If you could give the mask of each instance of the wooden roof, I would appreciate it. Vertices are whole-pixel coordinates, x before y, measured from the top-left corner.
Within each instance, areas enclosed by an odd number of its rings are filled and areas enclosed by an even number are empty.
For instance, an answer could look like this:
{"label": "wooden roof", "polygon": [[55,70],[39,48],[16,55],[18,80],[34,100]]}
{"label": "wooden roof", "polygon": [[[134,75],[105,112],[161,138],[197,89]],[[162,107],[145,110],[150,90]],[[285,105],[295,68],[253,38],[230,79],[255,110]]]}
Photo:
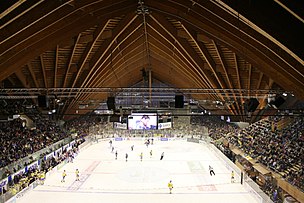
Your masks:
{"label": "wooden roof", "polygon": [[[157,81],[182,92],[188,97],[198,101],[203,108],[217,108],[218,101],[222,105],[221,112],[233,115],[245,115],[243,105],[247,98],[258,98],[260,104],[258,109],[262,109],[266,104],[268,93],[281,93],[286,90],[299,99],[304,99],[304,75],[303,60],[279,42],[251,22],[236,13],[226,5],[217,1],[169,0],[117,0],[113,1],[91,0],[54,0],[50,1],[36,0],[34,1],[17,1],[1,13],[0,56],[0,79],[4,90],[13,88],[26,89],[29,95],[37,94],[28,90],[36,88],[41,92],[51,93],[57,96],[64,95],[64,104],[60,111],[61,115],[72,113],[82,104],[91,101],[105,101],[109,95],[114,95],[140,83],[150,92],[162,90],[153,90],[152,83]],[[128,90],[133,93],[140,90]],[[147,81],[142,77],[147,74]],[[79,110],[85,114],[87,110]],[[102,88],[97,90],[92,88]]]}

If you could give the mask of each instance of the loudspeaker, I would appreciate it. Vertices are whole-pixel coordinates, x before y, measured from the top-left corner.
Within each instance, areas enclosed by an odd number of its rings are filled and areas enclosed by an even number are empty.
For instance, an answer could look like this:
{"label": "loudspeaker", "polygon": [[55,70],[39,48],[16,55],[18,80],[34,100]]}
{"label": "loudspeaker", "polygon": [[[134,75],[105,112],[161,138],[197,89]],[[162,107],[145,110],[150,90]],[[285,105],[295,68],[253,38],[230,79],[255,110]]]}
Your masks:
{"label": "loudspeaker", "polygon": [[110,116],[110,122],[120,122],[120,118],[122,118],[118,115],[114,114]]}
{"label": "loudspeaker", "polygon": [[250,98],[249,102],[248,103],[248,112],[254,112],[258,106],[259,105],[259,101],[255,98]]}
{"label": "loudspeaker", "polygon": [[182,95],[176,95],[175,98],[175,108],[183,108],[184,106],[184,96]]}
{"label": "loudspeaker", "polygon": [[277,109],[278,108],[285,102],[285,99],[281,96],[279,96],[279,97],[275,99],[276,100],[272,102],[271,105],[275,108]]}
{"label": "loudspeaker", "polygon": [[38,106],[42,108],[48,108],[49,106],[48,97],[45,95],[39,95],[38,98]]}
{"label": "loudspeaker", "polygon": [[107,100],[107,104],[108,110],[115,110],[115,97],[108,97]]}

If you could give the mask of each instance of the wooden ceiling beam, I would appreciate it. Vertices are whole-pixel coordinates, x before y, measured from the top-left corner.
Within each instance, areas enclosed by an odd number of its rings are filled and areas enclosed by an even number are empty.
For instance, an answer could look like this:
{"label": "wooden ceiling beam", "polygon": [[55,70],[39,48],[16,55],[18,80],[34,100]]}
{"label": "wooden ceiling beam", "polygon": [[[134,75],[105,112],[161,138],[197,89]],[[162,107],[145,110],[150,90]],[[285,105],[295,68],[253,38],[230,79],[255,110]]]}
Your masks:
{"label": "wooden ceiling beam", "polygon": [[75,42],[74,41],[74,45],[71,53],[69,57],[68,62],[66,69],[65,76],[64,74],[64,79],[62,87],[67,87],[67,83],[66,85],[67,81],[68,75],[71,67],[74,55],[75,54],[78,42],[81,36],[81,33],[79,33]]}
{"label": "wooden ceiling beam", "polygon": [[[225,84],[222,83],[224,82],[220,80],[216,71],[216,65],[205,46],[202,42],[197,41],[197,34],[192,32],[186,25],[182,24],[180,24],[185,31],[193,42],[200,53],[204,58],[216,79],[220,86],[219,88],[216,84],[213,84],[217,86],[213,86],[213,88],[217,89],[221,88],[223,89],[225,88]],[[220,99],[220,101],[225,102],[225,100],[222,95],[223,94],[217,94]]]}
{"label": "wooden ceiling beam", "polygon": [[[197,55],[194,51],[192,47],[188,44],[187,40],[186,40],[182,38],[178,38],[177,35],[178,35],[176,29],[168,23],[167,22],[164,18],[154,12],[153,15],[150,15],[153,20],[165,30],[175,41],[179,46],[177,47],[182,50],[186,57],[190,60],[193,68],[204,82],[204,86],[202,87],[212,88],[210,89],[215,88],[216,85],[215,85],[214,81],[211,81],[211,77],[208,77],[206,73],[199,68],[199,67],[203,67],[203,63],[202,61]],[[216,99],[218,99],[216,95],[212,94],[215,98]]]}
{"label": "wooden ceiling beam", "polygon": [[[0,80],[1,80],[7,77],[17,69],[25,65],[28,61],[41,54],[45,51],[54,48],[58,44],[73,37],[78,35],[81,32],[92,27],[100,22],[108,19],[112,16],[122,15],[129,12],[136,10],[137,3],[132,4],[124,5],[121,1],[119,5],[108,6],[103,9],[99,9],[98,12],[94,12],[93,16],[91,12],[85,15],[81,15],[75,19],[71,19],[67,22],[55,29],[51,26],[51,30],[44,30],[39,38],[37,34],[31,39],[22,39],[20,40],[27,44],[22,44],[22,47],[19,46],[14,48],[15,51],[0,56],[0,69],[2,70],[0,73]],[[9,45],[3,46],[8,49]],[[105,12],[110,11],[112,12]]]}
{"label": "wooden ceiling beam", "polygon": [[[128,22],[122,22],[119,27],[116,28],[112,31],[118,34],[112,37],[114,38],[109,39],[105,44],[106,49],[105,50],[99,59],[96,63],[95,67],[96,69],[95,73],[102,76],[106,72],[112,72],[114,77],[113,80],[117,81],[118,78],[116,74],[116,70],[114,70],[112,64],[115,57],[114,54],[120,45],[128,40],[133,34],[139,30],[140,30],[141,26],[142,26],[140,20],[137,16],[129,16],[133,18],[132,22],[126,23]],[[90,86],[95,86],[99,84],[102,79],[101,77],[97,77],[95,78],[91,78],[90,82]],[[104,64],[107,63],[107,61],[109,65],[105,68],[104,69]]]}
{"label": "wooden ceiling beam", "polygon": [[[226,79],[228,82],[229,88],[232,89],[233,89],[233,86],[230,80],[230,78],[227,71],[227,66],[225,60],[224,62],[224,58],[223,55],[215,41],[212,41],[213,44],[220,61],[222,67],[224,71]],[[235,111],[235,110],[231,108],[231,105],[228,105],[228,109],[234,113],[236,116]],[[231,94],[233,94],[234,102],[237,102],[236,96],[234,92]],[[229,96],[226,97],[229,98]]]}
{"label": "wooden ceiling beam", "polygon": [[[110,54],[113,50],[111,48],[117,38],[121,35],[126,31],[126,33],[134,32],[134,30],[130,29],[129,31],[125,30],[137,19],[137,15],[134,14],[136,13],[129,13],[119,24],[113,31],[113,34],[111,38],[105,41],[104,42],[96,52],[96,53],[92,58],[90,62],[91,67],[88,75],[85,79],[81,85],[81,87],[88,87],[92,79],[92,74],[99,70],[100,66],[99,63],[104,61],[104,57],[109,57]],[[138,24],[132,24],[135,25],[133,28],[138,27]]]}
{"label": "wooden ceiling beam", "polygon": [[[73,46],[72,51],[69,57],[68,62],[64,76],[64,78],[62,86],[63,88],[66,87],[67,87],[67,82],[68,76],[72,63],[74,55],[76,51],[77,45],[81,37],[81,33],[79,33],[77,37],[76,41],[74,41],[74,45]],[[62,108],[61,109],[63,115],[65,111],[66,110],[65,108],[69,101],[67,100],[66,99]],[[71,94],[67,95],[70,96],[70,95]],[[75,77],[75,79],[74,82],[76,79]],[[57,46],[58,48],[58,45]]]}
{"label": "wooden ceiling beam", "polygon": [[259,78],[257,85],[257,88],[255,89],[260,89],[261,87],[260,88],[262,80],[264,75],[261,71],[260,73]]}
{"label": "wooden ceiling beam", "polygon": [[[206,83],[204,82],[197,72],[196,68],[193,65],[188,57],[186,57],[186,53],[182,49],[178,47],[181,46],[177,43],[175,38],[170,36],[170,35],[167,31],[163,29],[163,26],[169,26],[169,22],[165,21],[161,23],[167,23],[168,25],[164,24],[160,25],[160,23],[153,21],[150,26],[152,30],[152,34],[154,37],[155,41],[158,41],[158,44],[155,44],[156,47],[165,47],[161,49],[164,50],[168,50],[168,53],[172,53],[172,60],[176,57],[180,58],[183,64],[179,70],[183,75],[188,76],[186,77],[191,76],[195,82],[196,83],[191,83],[195,86],[200,87],[206,87]],[[178,83],[174,84],[178,87],[181,87]],[[159,39],[165,39],[164,41],[162,40],[156,40]],[[164,55],[160,56],[164,58]],[[175,29],[170,28],[174,31]]]}
{"label": "wooden ceiling beam", "polygon": [[57,44],[55,52],[55,57],[54,72],[54,85],[53,85],[55,89],[57,86],[57,78],[58,66],[58,62],[59,58],[58,60],[59,54],[59,47]]}
{"label": "wooden ceiling beam", "polygon": [[76,76],[72,85],[72,89],[74,86],[75,88],[76,82],[80,82],[79,80],[80,74],[83,70],[85,66],[85,63],[88,62],[88,58],[96,44],[98,40],[105,30],[108,24],[109,24],[109,20],[107,21],[106,21],[101,24],[99,24],[99,26],[95,32],[94,32],[93,36],[93,40],[89,43],[88,43],[84,52],[81,57],[80,61],[78,62],[79,66]]}
{"label": "wooden ceiling beam", "polygon": [[[49,18],[49,20],[57,18],[60,18],[60,14],[64,16],[73,9],[66,10],[68,9],[58,1],[54,1],[45,3],[41,3],[39,0],[40,5],[34,5],[23,12],[19,14],[15,17],[4,23],[0,27],[0,29],[6,29],[0,37],[0,45],[10,40],[18,35],[18,38],[26,38],[30,36],[35,33],[35,29],[39,30],[38,27],[44,27],[41,23],[43,19]],[[51,15],[57,10],[61,12],[56,13],[56,17]],[[32,29],[27,29],[30,25]],[[51,21],[48,22],[51,24]]]}
{"label": "wooden ceiling beam", "polygon": [[[233,55],[235,66],[237,78],[238,89],[240,89],[238,90],[242,89],[241,78],[240,79],[239,67],[236,53],[233,54]],[[244,121],[244,116],[242,116],[246,114],[246,112],[244,112],[244,108],[241,108],[240,103],[239,105],[238,99],[236,102],[238,110],[239,111],[242,118]],[[239,91],[241,104],[243,104],[244,103],[243,94],[241,91]]]}
{"label": "wooden ceiling beam", "polygon": [[28,64],[26,65],[29,71],[33,81],[34,81],[35,87],[38,88],[39,87],[38,82],[36,78],[34,71],[33,73],[32,65],[30,64]]}
{"label": "wooden ceiling beam", "polygon": [[[119,48],[124,44],[128,46],[135,42],[135,43],[143,37],[142,31],[139,29],[142,27],[141,22],[138,17],[134,22],[127,27],[122,28],[129,31],[124,32],[118,37],[113,39],[112,47],[107,49],[103,54],[104,58],[98,56],[100,62],[96,65],[97,69],[94,74],[99,76],[94,78],[91,82],[90,87],[98,87],[103,86],[104,83],[110,86],[115,82],[120,82],[120,78],[125,80],[124,74],[118,74],[119,70],[120,70],[114,62],[119,54],[117,54]],[[87,94],[80,98],[84,101],[90,97],[90,94]],[[133,48],[128,54],[133,56],[135,51]],[[144,50],[136,50],[140,52],[139,57],[141,57],[143,53],[145,54],[146,52],[141,52]],[[140,43],[139,46],[142,47],[142,43]],[[116,27],[113,32],[117,29]],[[140,33],[140,35],[135,33]],[[135,58],[134,56],[130,58]],[[127,42],[130,41],[130,43]],[[133,84],[128,84],[131,85]]]}
{"label": "wooden ceiling beam", "polygon": [[[86,78],[81,82],[83,83],[79,86],[82,87],[93,87],[89,85],[91,84],[90,83],[93,78],[93,73],[95,76],[95,80],[99,76],[95,75],[96,71],[100,68],[99,63],[108,52],[111,51],[110,49],[115,40],[120,36],[137,17],[134,13],[129,13],[120,23],[115,29],[113,32],[112,38],[105,41],[104,42],[102,46],[96,51],[94,56],[91,58],[90,65],[90,70]],[[69,108],[74,105],[75,101],[79,100],[83,100],[81,97],[82,95],[80,91],[76,96],[74,101],[70,103]],[[131,29],[130,32],[131,32],[135,31]]]}
{"label": "wooden ceiling beam", "polygon": [[45,88],[48,88],[47,79],[45,67],[43,59],[43,55],[41,55],[39,56],[41,68],[43,75],[43,79]]}
{"label": "wooden ceiling beam", "polygon": [[24,87],[29,88],[30,86],[28,84],[27,79],[24,75],[21,70],[16,71],[15,73],[17,77],[20,81]]}
{"label": "wooden ceiling beam", "polygon": [[[176,74],[180,75],[179,76],[184,78],[184,81],[180,81],[173,83],[170,83],[178,87],[186,87],[186,85],[180,85],[180,82],[184,83],[186,81],[188,82],[188,86],[191,87],[201,87],[202,80],[201,82],[201,80],[196,73],[194,69],[190,68],[186,68],[192,65],[190,63],[189,61],[184,59],[184,56],[175,46],[168,42],[164,42],[158,41],[158,43],[154,43],[155,40],[156,42],[159,38],[166,37],[162,35],[160,36],[161,37],[157,36],[152,37],[151,42],[151,52],[156,55],[153,57],[156,58],[164,63],[164,69],[168,66],[174,66],[174,69],[171,70],[171,72],[176,72],[174,76],[173,75],[169,76],[173,79],[175,78],[179,78]],[[159,69],[163,69],[161,66]],[[171,47],[174,46],[173,48]]]}
{"label": "wooden ceiling beam", "polygon": [[[182,24],[180,24],[185,31],[193,42],[194,42],[196,47],[199,51],[200,53],[204,58],[215,77],[217,81],[221,88],[224,88],[225,86],[218,76],[217,72],[216,71],[216,65],[214,61],[210,55],[208,51],[203,43],[197,40],[197,34],[192,31],[190,31],[190,28],[189,28],[185,25],[181,23]],[[214,87],[217,88],[219,87]]]}
{"label": "wooden ceiling beam", "polygon": [[248,88],[248,91],[249,89],[248,94],[247,96],[250,97],[251,95],[250,91],[251,89],[251,80],[252,70],[252,66],[253,65],[249,64],[248,77],[248,86],[247,84]]}

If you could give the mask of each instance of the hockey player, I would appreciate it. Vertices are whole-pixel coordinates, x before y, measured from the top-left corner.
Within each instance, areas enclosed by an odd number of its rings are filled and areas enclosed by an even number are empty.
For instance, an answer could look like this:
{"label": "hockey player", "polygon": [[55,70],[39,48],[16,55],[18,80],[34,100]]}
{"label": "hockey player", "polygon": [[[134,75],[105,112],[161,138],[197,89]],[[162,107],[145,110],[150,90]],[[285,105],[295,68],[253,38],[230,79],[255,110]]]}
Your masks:
{"label": "hockey player", "polygon": [[171,179],[168,184],[169,192],[171,194],[172,194],[173,184]]}
{"label": "hockey player", "polygon": [[141,152],[140,157],[141,162],[143,159],[143,152]]}
{"label": "hockey player", "polygon": [[150,158],[152,158],[152,150],[150,150]]}
{"label": "hockey player", "polygon": [[65,169],[62,174],[62,178],[61,182],[65,182],[65,178],[67,175]]}
{"label": "hockey player", "polygon": [[211,176],[214,175],[215,175],[215,173],[212,167],[209,165],[209,171]]}
{"label": "hockey player", "polygon": [[162,152],[160,159],[161,161],[164,157],[164,152]]}
{"label": "hockey player", "polygon": [[232,171],[231,174],[231,183],[234,183],[235,179],[234,175],[234,171]]}
{"label": "hockey player", "polygon": [[126,163],[128,159],[128,153],[126,153],[125,157],[126,159]]}
{"label": "hockey player", "polygon": [[116,161],[117,159],[118,153],[116,149],[115,156]]}
{"label": "hockey player", "polygon": [[76,177],[76,181],[77,181],[81,180],[79,178],[79,170],[77,168],[75,172]]}

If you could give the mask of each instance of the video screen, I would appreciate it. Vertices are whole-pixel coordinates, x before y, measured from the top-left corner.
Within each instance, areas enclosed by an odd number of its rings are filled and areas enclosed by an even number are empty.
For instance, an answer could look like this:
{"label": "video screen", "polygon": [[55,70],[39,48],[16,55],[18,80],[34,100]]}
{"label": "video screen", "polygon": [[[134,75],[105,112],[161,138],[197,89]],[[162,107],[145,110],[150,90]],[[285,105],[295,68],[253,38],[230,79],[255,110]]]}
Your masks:
{"label": "video screen", "polygon": [[135,129],[141,129],[146,130],[157,129],[157,114],[149,113],[134,113],[128,117],[128,129],[132,130]]}

